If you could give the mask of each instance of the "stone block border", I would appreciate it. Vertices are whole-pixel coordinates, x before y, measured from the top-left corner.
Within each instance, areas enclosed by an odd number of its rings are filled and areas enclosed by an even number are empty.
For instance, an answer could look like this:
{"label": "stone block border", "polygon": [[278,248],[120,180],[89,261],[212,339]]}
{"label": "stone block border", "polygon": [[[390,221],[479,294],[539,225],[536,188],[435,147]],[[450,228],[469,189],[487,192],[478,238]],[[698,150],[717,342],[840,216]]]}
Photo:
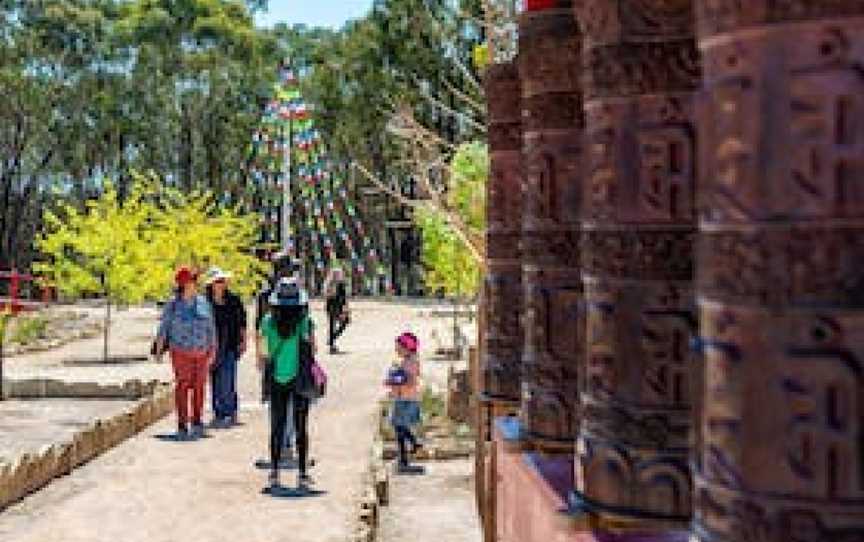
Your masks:
{"label": "stone block border", "polygon": [[16,459],[12,464],[0,463],[0,511],[50,483],[53,479],[66,475],[168,415],[173,409],[173,390],[169,385],[153,381],[145,383],[134,379],[121,385],[103,385],[91,382],[81,383],[67,383],[54,380],[34,379],[4,382],[4,396],[10,398],[29,399],[66,398],[99,399],[114,398],[136,401],[122,412],[112,417],[94,420],[86,428],[75,434],[71,442],[47,445],[36,453],[26,453]]}
{"label": "stone block border", "polygon": [[[393,432],[388,423],[388,400],[379,401],[378,424],[370,456],[369,465],[364,476],[363,490],[357,505],[356,526],[350,542],[374,542],[377,537],[382,508],[389,504],[389,474],[388,465],[397,455]],[[444,461],[473,457],[475,450],[474,437],[466,438],[458,438],[452,435],[452,425],[442,424],[442,420],[427,420],[419,432],[425,442],[424,448],[414,455],[414,460],[418,462]]]}
{"label": "stone block border", "polygon": [[389,475],[384,462],[384,444],[380,439],[376,439],[372,447],[369,465],[363,477],[363,489],[357,504],[356,527],[350,542],[374,542],[377,538],[377,531],[381,514],[381,507],[387,506],[389,502]]}
{"label": "stone block border", "polygon": [[13,399],[124,399],[134,401],[148,396],[152,396],[159,387],[165,385],[155,381],[143,382],[137,379],[115,384],[104,384],[96,382],[68,382],[63,380],[39,378],[4,380],[3,385],[3,397]]}

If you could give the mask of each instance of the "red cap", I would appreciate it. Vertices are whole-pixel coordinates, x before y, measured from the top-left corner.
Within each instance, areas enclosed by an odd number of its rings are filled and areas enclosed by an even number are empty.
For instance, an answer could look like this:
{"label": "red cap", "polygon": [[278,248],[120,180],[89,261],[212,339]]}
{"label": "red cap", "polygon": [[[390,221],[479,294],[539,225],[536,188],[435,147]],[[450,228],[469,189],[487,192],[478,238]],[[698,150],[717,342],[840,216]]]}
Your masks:
{"label": "red cap", "polygon": [[197,279],[197,274],[190,267],[186,266],[181,266],[177,271],[175,275],[175,281],[178,286],[183,286],[191,282],[195,282]]}

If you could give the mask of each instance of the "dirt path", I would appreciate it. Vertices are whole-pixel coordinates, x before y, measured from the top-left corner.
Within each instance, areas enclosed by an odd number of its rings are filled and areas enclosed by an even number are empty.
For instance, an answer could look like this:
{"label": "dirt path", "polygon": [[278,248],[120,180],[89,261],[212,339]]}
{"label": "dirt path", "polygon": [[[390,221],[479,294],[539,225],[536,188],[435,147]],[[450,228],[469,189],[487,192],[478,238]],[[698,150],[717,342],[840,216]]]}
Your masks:
{"label": "dirt path", "polygon": [[[366,302],[354,304],[354,322],[341,343],[349,355],[322,357],[331,377],[329,396],[313,409],[311,425],[312,455],[318,463],[312,472],[321,495],[298,498],[274,498],[261,493],[267,473],[254,467],[255,461],[266,456],[267,412],[260,403],[258,378],[251,355],[243,359],[240,379],[242,426],[226,431],[210,431],[211,438],[191,443],[167,442],[156,437],[174,431],[173,416],[1,514],[0,539],[18,542],[117,542],[235,541],[254,542],[343,542],[349,538],[355,496],[359,493],[373,433],[375,403],[381,392],[379,382],[392,354],[391,342],[397,331],[410,327],[427,339],[425,323],[412,307]],[[43,370],[80,374],[80,368],[47,368],[47,360],[40,359]],[[26,372],[22,359],[12,364],[22,376]],[[93,348],[89,342],[68,348]],[[315,320],[325,323],[319,307]],[[293,484],[293,472],[284,478]]]}
{"label": "dirt path", "polygon": [[417,476],[411,475],[393,475],[390,481],[390,505],[382,509],[382,518],[378,536],[379,542],[480,542],[482,537],[474,499],[472,475],[474,463],[471,459],[442,462],[432,462],[424,464],[425,474]]}

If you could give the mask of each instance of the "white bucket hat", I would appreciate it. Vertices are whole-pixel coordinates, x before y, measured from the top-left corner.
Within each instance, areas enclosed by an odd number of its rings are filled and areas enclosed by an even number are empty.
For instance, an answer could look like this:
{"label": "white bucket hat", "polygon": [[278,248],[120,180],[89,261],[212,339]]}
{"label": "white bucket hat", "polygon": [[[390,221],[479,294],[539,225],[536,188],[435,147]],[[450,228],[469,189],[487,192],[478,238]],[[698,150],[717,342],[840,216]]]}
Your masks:
{"label": "white bucket hat", "polygon": [[205,276],[205,284],[210,285],[217,281],[230,279],[232,275],[218,267],[213,267],[208,270]]}

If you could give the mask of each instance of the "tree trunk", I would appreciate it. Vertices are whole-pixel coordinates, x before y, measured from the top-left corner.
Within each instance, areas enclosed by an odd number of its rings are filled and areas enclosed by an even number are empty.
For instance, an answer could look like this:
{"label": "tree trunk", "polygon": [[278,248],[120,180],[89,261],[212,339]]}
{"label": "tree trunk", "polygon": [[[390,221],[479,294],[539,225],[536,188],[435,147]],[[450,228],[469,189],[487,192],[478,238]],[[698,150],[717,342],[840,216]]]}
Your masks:
{"label": "tree trunk", "polygon": [[0,316],[0,401],[4,400],[3,389],[3,361],[4,363],[3,355],[4,357],[3,351],[4,347],[6,330],[10,317],[11,316],[5,315]]}
{"label": "tree trunk", "polygon": [[106,315],[104,327],[103,338],[103,362],[107,363],[109,354],[109,340],[111,321],[111,301],[110,296],[106,296]]}

